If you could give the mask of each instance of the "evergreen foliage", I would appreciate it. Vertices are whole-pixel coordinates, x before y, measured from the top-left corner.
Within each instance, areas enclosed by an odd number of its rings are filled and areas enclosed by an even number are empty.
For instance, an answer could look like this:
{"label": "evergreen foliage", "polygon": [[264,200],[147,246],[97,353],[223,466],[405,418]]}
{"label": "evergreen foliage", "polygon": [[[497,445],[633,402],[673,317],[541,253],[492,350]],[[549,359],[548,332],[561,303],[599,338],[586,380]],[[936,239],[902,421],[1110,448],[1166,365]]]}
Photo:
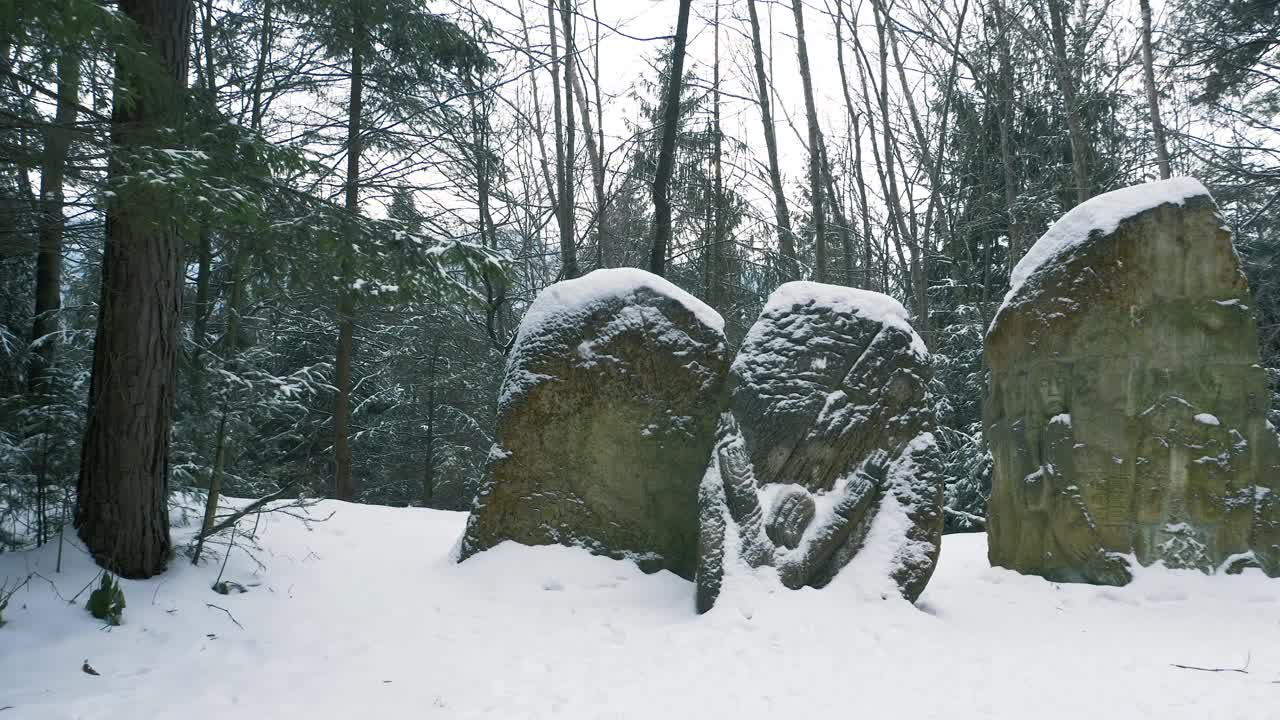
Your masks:
{"label": "evergreen foliage", "polygon": [[121,624],[126,603],[123,591],[119,584],[119,580],[109,573],[104,572],[101,576],[99,587],[90,593],[86,606],[92,616],[112,626],[117,626]]}

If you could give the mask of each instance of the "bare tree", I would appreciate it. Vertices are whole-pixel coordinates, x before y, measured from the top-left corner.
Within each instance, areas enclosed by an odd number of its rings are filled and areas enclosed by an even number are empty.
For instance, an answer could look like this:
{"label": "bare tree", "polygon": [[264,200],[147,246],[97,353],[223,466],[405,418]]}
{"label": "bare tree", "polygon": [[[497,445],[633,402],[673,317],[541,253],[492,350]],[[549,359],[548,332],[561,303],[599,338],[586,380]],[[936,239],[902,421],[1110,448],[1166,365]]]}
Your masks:
{"label": "bare tree", "polygon": [[1073,60],[1068,49],[1068,18],[1065,0],[1048,0],[1050,36],[1055,68],[1070,140],[1073,180],[1077,194],[1077,203],[1083,203],[1092,196],[1089,166],[1092,150],[1080,113]]}
{"label": "bare tree", "polygon": [[755,0],[747,0],[747,5],[752,35],[752,47],[758,97],[768,162],[769,179],[773,193],[775,220],[777,227],[780,256],[780,274],[783,281],[798,278],[798,267],[795,244],[789,211],[782,182],[774,123],[770,101],[770,87],[764,64],[760,27]]}
{"label": "bare tree", "polygon": [[1153,63],[1152,32],[1152,16],[1150,0],[1140,0],[1140,5],[1142,20],[1142,59],[1147,98],[1159,173],[1162,180],[1172,177],[1164,127],[1160,116],[1159,95],[1156,85]]}
{"label": "bare tree", "polygon": [[797,54],[801,77],[806,112],[809,153],[809,175],[812,224],[814,231],[815,253],[815,280],[825,283],[827,274],[827,246],[823,180],[824,164],[823,139],[816,111],[803,18],[803,0],[792,0],[792,7],[796,30]]}
{"label": "bare tree", "polygon": [[680,100],[683,83],[683,73],[691,0],[680,0],[679,13],[670,64],[670,75],[663,102],[663,126],[653,190],[654,211],[654,223],[649,266],[650,271],[660,276],[665,274],[667,257],[672,238],[672,211],[669,192],[674,163],[675,143],[679,128]]}

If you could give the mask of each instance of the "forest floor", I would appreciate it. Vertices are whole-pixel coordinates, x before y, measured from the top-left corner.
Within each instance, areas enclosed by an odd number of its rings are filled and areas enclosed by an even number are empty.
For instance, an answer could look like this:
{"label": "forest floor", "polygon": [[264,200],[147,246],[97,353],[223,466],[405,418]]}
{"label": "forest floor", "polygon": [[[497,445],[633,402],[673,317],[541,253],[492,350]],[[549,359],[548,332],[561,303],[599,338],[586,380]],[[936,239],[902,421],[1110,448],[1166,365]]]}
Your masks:
{"label": "forest floor", "polygon": [[[0,634],[0,720],[198,718],[502,718],[643,719],[720,718],[1280,718],[1280,583],[1253,573],[1231,578],[1148,568],[1124,589],[1056,584],[987,566],[985,535],[946,536],[939,569],[917,606],[867,595],[839,579],[823,591],[790,592],[754,578],[728,588],[711,614],[694,615],[692,584],[666,572],[645,576],[632,565],[561,547],[529,548],[507,543],[457,566],[450,560],[465,514],[323,502],[311,513],[333,519],[309,525],[284,515],[264,516],[258,565],[237,549],[222,577],[248,586],[245,594],[219,595],[209,588],[221,569],[216,558],[196,568],[180,556],[162,578],[123,584],[128,604],[122,626],[107,629],[84,610],[87,589],[74,605],[67,603],[97,572],[78,546],[67,543],[62,573],[54,573],[56,546],[0,556],[0,581],[41,573],[11,599]],[[189,536],[192,528],[177,528],[175,541]]]}

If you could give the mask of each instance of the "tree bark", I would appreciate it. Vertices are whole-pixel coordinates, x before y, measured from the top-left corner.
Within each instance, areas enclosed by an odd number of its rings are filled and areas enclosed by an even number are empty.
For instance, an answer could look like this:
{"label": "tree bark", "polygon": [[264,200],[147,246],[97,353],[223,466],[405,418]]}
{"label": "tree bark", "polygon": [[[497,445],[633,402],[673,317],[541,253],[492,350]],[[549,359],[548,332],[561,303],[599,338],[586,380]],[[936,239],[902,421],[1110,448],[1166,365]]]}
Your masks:
{"label": "tree bark", "polygon": [[1087,201],[1092,195],[1089,177],[1090,144],[1079,115],[1074,76],[1067,47],[1067,22],[1062,0],[1048,0],[1051,38],[1055,60],[1054,64],[1062,97],[1065,117],[1067,122],[1072,158],[1072,171],[1077,193],[1077,204]]}
{"label": "tree bark", "polygon": [[564,37],[564,90],[565,150],[564,185],[562,192],[560,227],[562,248],[569,248],[572,263],[565,268],[565,280],[577,277],[580,273],[577,259],[575,226],[576,214],[574,166],[575,158],[575,114],[572,109],[572,89],[576,72],[577,59],[574,47],[574,32],[572,0],[560,0],[561,19]]}
{"label": "tree bark", "polygon": [[[558,179],[553,182],[549,168],[550,164],[543,133],[544,126],[542,117],[536,70],[537,66],[532,51],[526,54],[534,118],[533,134],[539,150],[540,166],[542,177],[547,189],[549,203],[552,208],[557,208],[559,189]],[[524,5],[521,1],[517,6],[521,26],[523,43],[526,48],[533,47],[528,29],[528,25],[524,12]],[[554,74],[555,70],[554,51],[553,46],[553,61],[551,65]],[[558,143],[559,132],[557,124],[556,138]],[[554,84],[558,87],[558,81]]]}
{"label": "tree bark", "polygon": [[725,211],[722,161],[723,157],[723,133],[721,124],[720,69],[720,0],[716,0],[714,10],[713,77],[713,158],[713,190],[712,203],[713,217],[711,243],[709,248],[708,301],[713,308],[719,309],[723,306],[725,279],[724,257]]}
{"label": "tree bark", "polygon": [[997,38],[998,66],[997,92],[999,111],[998,125],[1009,242],[1009,258],[1007,274],[1011,274],[1013,268],[1026,251],[1024,235],[1017,211],[1017,200],[1020,190],[1012,142],[1014,115],[1014,96],[1011,54],[1009,43],[1009,20],[1006,16],[1002,0],[994,0],[994,6],[999,34]]}
{"label": "tree bark", "polygon": [[[870,211],[862,162],[862,150],[860,114],[856,111],[848,88],[849,84],[843,50],[843,25],[845,21],[843,10],[843,0],[836,0],[837,13],[836,24],[836,37],[837,63],[844,102],[851,121],[854,150],[854,172],[857,185],[859,212],[862,217],[862,232],[864,263],[863,288],[874,289],[873,272],[873,257],[871,231]],[[850,18],[851,31],[856,33],[856,27]]]}
{"label": "tree bark", "polygon": [[266,68],[268,64],[271,45],[273,0],[264,0],[262,7],[262,19],[259,31],[259,46],[254,75],[251,87],[251,112],[250,127],[256,131],[260,131],[264,110],[262,100],[262,94]]}
{"label": "tree bark", "polygon": [[435,390],[438,356],[438,345],[433,342],[432,347],[432,352],[428,367],[428,375],[429,381],[427,403],[428,403],[425,442],[425,452],[422,507],[430,507],[434,495],[435,479],[435,448],[436,430],[435,426],[436,414]]}
{"label": "tree bark", "polygon": [[1171,178],[1171,169],[1164,128],[1160,114],[1159,100],[1154,71],[1152,40],[1152,16],[1150,0],[1140,0],[1142,20],[1142,48],[1144,76],[1158,167],[1161,179]]}
{"label": "tree bark", "polygon": [[759,20],[754,0],[746,0],[752,35],[752,49],[762,122],[768,160],[769,178],[774,198],[775,221],[778,229],[779,249],[781,257],[780,280],[784,282],[798,278],[798,268],[793,231],[781,176],[776,138],[770,100],[768,79],[765,70]]}
{"label": "tree bark", "polygon": [[58,96],[54,122],[46,131],[44,155],[41,172],[38,226],[38,247],[35,290],[36,300],[32,336],[34,347],[29,368],[29,389],[35,395],[49,392],[48,376],[56,361],[57,337],[59,322],[62,259],[65,218],[63,211],[65,170],[78,110],[80,79],[80,53],[67,48],[58,59]]}
{"label": "tree bark", "polygon": [[791,0],[797,35],[797,52],[806,111],[809,151],[809,176],[812,222],[815,235],[815,279],[819,282],[827,282],[827,245],[823,182],[824,162],[823,141],[815,105],[803,19],[803,0]]}
{"label": "tree bark", "polygon": [[579,76],[576,72],[573,79],[573,88],[583,123],[583,132],[592,174],[592,183],[595,202],[595,210],[592,224],[595,228],[597,239],[597,250],[596,263],[598,267],[608,267],[613,262],[612,253],[605,240],[606,224],[605,172],[602,145],[598,146],[595,139],[596,133],[590,110],[589,100]]}
{"label": "tree bark", "polygon": [[674,165],[675,143],[679,128],[680,106],[685,50],[687,39],[691,0],[680,0],[679,12],[670,66],[670,76],[664,98],[662,135],[653,190],[653,197],[655,209],[653,238],[650,255],[650,271],[660,276],[665,275],[667,255],[672,241],[672,212],[669,194],[670,183]]}
{"label": "tree bark", "polygon": [[191,28],[192,0],[119,0],[121,13],[136,24],[142,44],[163,72],[145,72],[118,55],[116,62],[116,91],[111,128],[111,143],[115,151],[108,170],[120,189],[107,202],[102,286],[86,429],[78,485],[76,524],[85,546],[101,566],[124,577],[143,579],[164,570],[171,550],[167,502],[169,428],[175,392],[182,296],[180,232],[175,219],[181,215],[181,200],[171,189],[128,179],[136,171],[127,155],[137,148],[163,146],[163,128],[182,127]]}
{"label": "tree bark", "polygon": [[[352,454],[349,441],[351,379],[352,358],[354,350],[354,310],[355,303],[352,260],[357,230],[356,218],[359,214],[360,157],[362,153],[361,122],[363,107],[363,31],[358,21],[353,31],[350,90],[348,113],[347,161],[345,189],[345,208],[349,216],[346,243],[341,260],[337,313],[339,332],[335,366],[335,384],[337,389],[333,423],[334,432],[335,472],[334,494],[336,499],[349,501],[354,499],[356,490],[352,470]],[[360,1],[353,0],[353,17],[360,18]]]}
{"label": "tree bark", "polygon": [[[243,241],[235,253],[231,268],[231,287],[225,311],[225,332],[222,352],[225,359],[225,366],[229,371],[235,367],[240,328],[240,311],[243,299],[244,277],[249,251]],[[207,533],[213,527],[222,489],[228,443],[227,420],[232,399],[224,397],[214,441],[214,462],[206,498],[206,506],[202,524],[202,533]],[[192,559],[192,565],[198,565],[203,546],[203,538],[198,543]]]}
{"label": "tree bark", "polygon": [[[571,223],[573,203],[569,164],[572,160],[566,150],[566,115],[571,115],[571,97],[564,97],[562,102],[560,67],[561,63],[557,41],[557,19],[555,15],[555,0],[547,0],[547,15],[551,38],[551,68],[553,83],[553,105],[556,153],[556,199],[555,204],[559,234],[562,280],[578,277],[579,271]],[[565,57],[569,55],[566,48]]]}

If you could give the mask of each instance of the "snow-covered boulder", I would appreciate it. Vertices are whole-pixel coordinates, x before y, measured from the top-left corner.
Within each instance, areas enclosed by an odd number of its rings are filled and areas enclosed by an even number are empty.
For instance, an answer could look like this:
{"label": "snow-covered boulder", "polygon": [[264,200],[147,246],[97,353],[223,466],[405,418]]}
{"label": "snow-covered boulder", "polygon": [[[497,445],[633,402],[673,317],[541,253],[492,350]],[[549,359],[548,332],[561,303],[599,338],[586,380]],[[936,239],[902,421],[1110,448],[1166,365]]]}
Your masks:
{"label": "snow-covered boulder", "polygon": [[1129,580],[1130,560],[1214,571],[1258,562],[1275,574],[1280,536],[1271,503],[1278,477],[1276,439],[1265,420],[1268,399],[1247,282],[1213,198],[1196,179],[1181,178],[1141,185],[1098,196],[1065,214],[1031,249],[1013,271],[1010,291],[986,335],[985,357],[992,373],[984,420],[995,466],[988,522],[991,564],[1064,581],[1122,584]]}
{"label": "snow-covered boulder", "polygon": [[775,290],[747,337],[730,370],[730,410],[722,420],[719,439],[700,492],[702,524],[697,606],[703,612],[714,603],[725,574],[736,568],[774,565],[783,584],[791,588],[825,586],[849,564],[857,565],[858,582],[880,582],[885,590],[915,600],[926,584],[937,560],[942,526],[942,486],[932,429],[934,421],[927,388],[932,374],[929,355],[900,303],[878,293],[809,282],[792,282]]}
{"label": "snow-covered boulder", "polygon": [[508,361],[499,403],[495,445],[459,550],[462,559],[507,540],[533,545],[558,543],[584,547],[599,555],[636,560],[645,570],[667,569],[686,578],[693,578],[697,543],[697,491],[725,402],[725,381],[729,360],[722,319],[714,310],[660,277],[635,269],[608,269],[552,285],[539,294],[525,315]]}

